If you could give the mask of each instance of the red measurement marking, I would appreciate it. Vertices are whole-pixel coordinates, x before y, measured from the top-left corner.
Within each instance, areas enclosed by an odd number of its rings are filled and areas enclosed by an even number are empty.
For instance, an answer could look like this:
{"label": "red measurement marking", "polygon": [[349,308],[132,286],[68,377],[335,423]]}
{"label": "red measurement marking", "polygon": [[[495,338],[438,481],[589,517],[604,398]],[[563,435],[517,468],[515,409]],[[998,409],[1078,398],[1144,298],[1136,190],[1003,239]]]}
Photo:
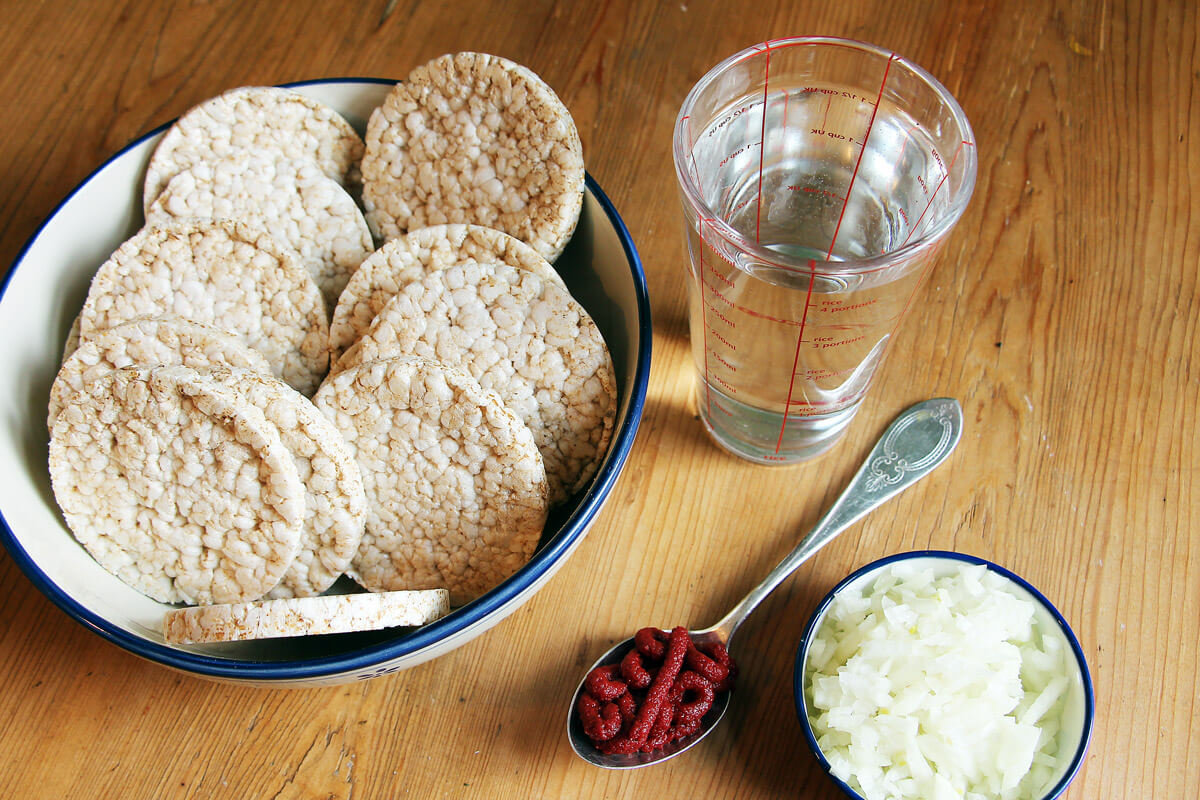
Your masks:
{"label": "red measurement marking", "polygon": [[707,271],[731,288],[734,288],[735,285],[733,281],[725,275],[712,268],[712,266],[708,264]]}
{"label": "red measurement marking", "polygon": [[823,303],[820,309],[823,313],[837,313],[854,310],[860,310],[879,303],[879,298],[873,298],[871,299],[857,303],[847,304]]}
{"label": "red measurement marking", "polygon": [[845,135],[830,131],[828,131],[823,128],[814,128],[809,131],[816,136],[825,136],[832,139],[846,141],[856,144],[859,144],[852,139],[848,139]]}
{"label": "red measurement marking", "polygon": [[710,403],[710,409],[717,409],[727,416],[732,418],[732,412],[727,408],[718,400],[714,398]]}
{"label": "red measurement marking", "polygon": [[833,100],[832,93],[828,98],[821,126],[822,130],[826,129],[827,124],[828,114]]}
{"label": "red measurement marking", "polygon": [[844,202],[846,198],[831,191],[814,187],[801,186],[795,185],[791,185],[787,188],[794,191],[798,190],[808,193],[819,194],[828,198],[836,200],[841,200]]}
{"label": "red measurement marking", "polygon": [[[703,256],[705,249],[733,270],[737,268],[719,253],[703,236],[703,223],[707,222],[711,228],[715,220],[710,218],[701,219],[701,284],[730,308],[748,316],[784,325],[796,326],[802,324],[794,320],[771,316],[739,304],[722,294],[720,288],[703,279],[703,275],[707,272],[714,275],[733,289],[736,284],[713,267],[712,262],[705,263]],[[703,300],[705,307],[712,311],[718,318],[732,327],[736,327],[736,323],[725,316],[714,306],[706,300]],[[814,279],[820,274],[810,270],[803,270],[791,267],[784,268],[800,273],[809,274]],[[706,328],[712,329],[706,322]]]}
{"label": "red measurement marking", "polygon": [[865,335],[861,335],[856,337],[845,339],[826,341],[818,341],[815,346],[819,349],[826,349],[846,345],[865,339]]}
{"label": "red measurement marking", "polygon": [[839,377],[843,375],[855,372],[858,368],[856,365],[839,370],[833,370],[826,368],[810,368],[805,370],[800,374],[811,380],[825,380]]}
{"label": "red measurement marking", "polygon": [[767,96],[769,80],[770,56],[770,42],[766,46],[765,56],[762,118],[760,137],[760,159],[758,183],[758,202],[756,216],[756,243],[761,241],[760,231],[761,219],[763,174],[765,150],[765,136],[767,113]]}
{"label": "red measurement marking", "polygon": [[[736,324],[726,317],[707,300],[703,300],[704,307],[711,311],[714,316],[732,327],[736,327]],[[706,327],[711,329],[711,326],[706,323]]]}
{"label": "red measurement marking", "polygon": [[[776,446],[774,453],[778,454],[781,448],[791,404],[795,381],[795,375],[804,334],[804,329],[812,299],[813,288],[815,283],[815,279],[810,279],[805,301],[805,306],[797,336],[795,351],[784,414],[781,424]],[[810,268],[815,266],[815,262],[810,259],[809,264]]]}
{"label": "red measurement marking", "polygon": [[798,409],[794,417],[801,418],[829,413],[842,409],[848,402],[843,398],[836,401],[823,402],[807,404],[802,408]]}
{"label": "red measurement marking", "polygon": [[[736,308],[736,305],[730,299],[723,295],[717,287],[703,280],[702,278],[702,283],[717,297],[732,308]],[[711,272],[711,267],[708,268]],[[720,274],[713,271],[716,274]]]}
{"label": "red measurement marking", "polygon": [[810,402],[796,401],[797,409],[797,416],[806,416],[816,414],[825,413],[824,409],[841,405],[845,402],[844,398],[834,401]]}
{"label": "red measurement marking", "polygon": [[832,256],[841,225],[848,206],[848,201],[854,185],[874,122],[886,83],[892,62],[899,58],[893,52],[887,62],[877,97],[860,151],[846,194],[846,199],[839,217],[826,258],[829,260]]}
{"label": "red measurement marking", "polygon": [[[709,346],[707,332],[711,328],[704,309],[708,308],[708,302],[703,300],[704,281],[702,280],[701,296],[702,302],[703,341],[705,356],[704,362],[705,386],[705,400],[708,405],[710,417],[712,413],[713,401],[709,377],[710,373],[708,363]],[[704,225],[707,220],[701,216],[698,222],[699,233],[701,241],[700,254],[700,274],[704,275],[704,270],[711,267],[705,264],[705,250],[708,249],[705,245],[706,240],[704,236]]]}
{"label": "red measurement marking", "polygon": [[947,172],[946,168],[942,161],[940,154],[936,149],[932,149],[932,153],[940,168],[942,169],[943,173]]}
{"label": "red measurement marking", "polygon": [[[701,279],[702,286],[707,289],[731,309],[747,316],[783,325],[794,326],[802,326],[803,323],[792,319],[785,319],[766,314],[737,303],[721,293],[719,289],[712,284]],[[703,299],[704,306],[711,311],[713,315],[733,328],[737,327],[736,322],[730,319],[720,310],[707,299]],[[711,330],[711,326],[707,326]]]}
{"label": "red measurement marking", "polygon": [[[947,170],[935,188],[920,216],[918,218],[917,222],[911,229],[901,246],[906,245],[919,228],[926,215],[949,176],[949,170]],[[956,150],[954,155],[951,160],[949,169],[952,169],[957,159],[962,152],[965,146],[974,146],[972,142],[963,140]],[[942,161],[939,156],[938,161]]]}
{"label": "red measurement marking", "polygon": [[731,350],[735,352],[737,351],[737,347],[731,342],[710,326],[706,326],[706,331],[712,334],[714,338],[718,340]]}
{"label": "red measurement marking", "polygon": [[737,372],[738,370],[737,366],[736,366],[725,359],[717,352],[712,352],[713,357],[717,360],[732,372]]}
{"label": "red measurement marking", "polygon": [[727,163],[752,147],[755,146],[755,143],[749,143],[739,148],[719,162],[718,168],[724,167]]}
{"label": "red measurement marking", "polygon": [[753,200],[753,198],[747,198],[735,206],[730,213],[733,214],[741,210]]}
{"label": "red measurement marking", "polygon": [[[714,379],[724,387],[729,390],[730,394],[737,394],[737,388],[730,384],[719,375],[713,375]],[[710,403],[711,406],[711,400]]]}
{"label": "red measurement marking", "polygon": [[770,41],[761,44],[753,46],[752,50],[743,56],[731,66],[737,65],[754,58],[766,49],[770,48],[776,42]]}
{"label": "red measurement marking", "polygon": [[762,313],[750,308],[731,302],[730,304],[732,308],[745,315],[770,322],[791,326],[802,326],[802,322],[790,319],[785,319]]}
{"label": "red measurement marking", "polygon": [[715,125],[711,127],[706,131],[705,136],[711,138],[727,125],[739,116],[749,110],[750,106],[743,106],[735,110],[731,113],[724,117]]}

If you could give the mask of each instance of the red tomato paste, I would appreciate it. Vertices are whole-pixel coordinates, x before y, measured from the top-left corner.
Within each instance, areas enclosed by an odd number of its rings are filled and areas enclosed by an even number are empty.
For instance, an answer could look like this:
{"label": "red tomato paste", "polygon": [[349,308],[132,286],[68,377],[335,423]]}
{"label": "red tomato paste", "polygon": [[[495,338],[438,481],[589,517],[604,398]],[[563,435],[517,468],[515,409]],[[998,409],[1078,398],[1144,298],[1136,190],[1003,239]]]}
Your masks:
{"label": "red tomato paste", "polygon": [[668,632],[645,627],[635,634],[635,646],[619,663],[596,667],[588,674],[578,708],[585,733],[600,751],[606,753],[650,752],[697,732],[703,717],[712,706],[716,693],[732,690],[737,668],[723,644],[696,645],[682,626]]}

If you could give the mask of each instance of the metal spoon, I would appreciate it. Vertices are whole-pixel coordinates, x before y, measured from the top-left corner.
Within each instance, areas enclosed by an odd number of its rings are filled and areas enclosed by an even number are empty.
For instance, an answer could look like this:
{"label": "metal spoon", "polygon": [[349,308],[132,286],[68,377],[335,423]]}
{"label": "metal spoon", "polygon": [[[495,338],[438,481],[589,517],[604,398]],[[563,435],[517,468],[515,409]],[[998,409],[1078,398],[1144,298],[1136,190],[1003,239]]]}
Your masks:
{"label": "metal spoon", "polygon": [[[939,398],[922,402],[901,413],[886,430],[852,480],[833,505],[789,555],[785,558],[723,618],[711,627],[689,633],[697,643],[721,642],[727,646],[740,625],[771,591],[825,545],[872,510],[899,493],[933,470],[952,452],[961,437],[963,424],[962,409],[955,399]],[[573,697],[568,714],[568,735],[572,748],[580,757],[597,766],[612,769],[630,769],[662,762],[692,747],[718,724],[728,706],[731,692],[718,693],[699,730],[694,734],[650,753],[606,754],[598,751],[584,732],[577,708],[584,685],[582,680]],[[617,663],[634,645],[632,637],[618,644],[598,659],[588,672],[600,665]]]}

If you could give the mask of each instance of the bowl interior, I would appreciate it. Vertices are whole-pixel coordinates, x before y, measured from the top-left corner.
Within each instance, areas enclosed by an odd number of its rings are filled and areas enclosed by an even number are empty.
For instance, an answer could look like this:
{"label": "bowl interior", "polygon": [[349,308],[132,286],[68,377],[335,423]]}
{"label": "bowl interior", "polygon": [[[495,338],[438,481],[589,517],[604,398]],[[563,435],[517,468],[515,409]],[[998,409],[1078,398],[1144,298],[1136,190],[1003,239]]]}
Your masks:
{"label": "bowl interior", "polygon": [[808,744],[823,768],[849,797],[861,797],[850,786],[830,772],[830,765],[817,743],[810,719],[810,704],[806,689],[809,671],[808,660],[810,647],[836,597],[843,591],[861,591],[874,581],[882,571],[898,562],[932,568],[935,576],[949,574],[965,564],[981,565],[1005,579],[1010,589],[1018,596],[1032,601],[1035,606],[1035,623],[1043,634],[1058,637],[1064,647],[1070,672],[1059,737],[1063,744],[1050,788],[1043,797],[1047,800],[1059,796],[1074,777],[1081,765],[1089,743],[1094,714],[1094,696],[1086,661],[1077,639],[1064,618],[1046,598],[1023,579],[1004,568],[980,558],[958,553],[935,551],[919,551],[890,556],[862,567],[841,582],[823,598],[806,626],[798,649],[793,680],[794,697],[798,717]]}
{"label": "bowl interior", "polygon": [[[67,197],[25,247],[6,277],[0,296],[0,334],[10,346],[0,349],[0,371],[7,388],[0,396],[0,458],[7,478],[0,483],[1,537],[18,564],[47,596],[71,615],[105,637],[150,659],[190,671],[229,676],[244,667],[266,681],[274,677],[273,664],[293,677],[299,661],[324,675],[386,661],[418,663],[485,630],[533,594],[575,547],[600,508],[628,454],[644,403],[649,357],[649,309],[640,262],[621,218],[589,175],[582,217],[574,239],[555,265],[575,296],[594,318],[611,349],[620,401],[611,446],[592,483],[551,516],[534,557],[523,569],[483,597],[425,628],[216,645],[171,646],[162,639],[161,620],[168,607],[141,595],[101,568],[72,537],[58,510],[48,478],[46,412],[49,389],[57,371],[67,331],[85,298],[92,274],[117,246],[141,227],[141,183],[145,167],[162,129],[139,139],[104,164]],[[300,84],[295,87],[337,108],[362,131],[371,110],[383,100],[391,81],[347,80]],[[353,589],[346,578],[339,588]]]}

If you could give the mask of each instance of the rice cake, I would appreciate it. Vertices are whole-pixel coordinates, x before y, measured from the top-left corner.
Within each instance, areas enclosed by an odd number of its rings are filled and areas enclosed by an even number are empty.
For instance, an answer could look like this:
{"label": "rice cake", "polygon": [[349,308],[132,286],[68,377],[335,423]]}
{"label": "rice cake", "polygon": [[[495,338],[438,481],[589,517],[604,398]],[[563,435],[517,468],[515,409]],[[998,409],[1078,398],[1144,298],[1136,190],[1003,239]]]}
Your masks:
{"label": "rice cake", "polygon": [[510,576],[532,557],[547,516],[546,474],[530,431],[494,392],[485,391],[468,374],[422,358],[404,357],[361,365],[326,379],[313,401],[342,433],[362,472],[368,503],[366,529],[348,574],[371,591],[446,588],[454,606],[474,599]]}
{"label": "rice cake", "polygon": [[97,332],[89,341],[75,348],[63,363],[51,387],[48,412],[48,427],[53,427],[54,420],[73,394],[101,375],[121,367],[183,365],[200,371],[216,366],[236,367],[269,374],[271,368],[265,357],[233,336],[211,326],[174,318],[137,319]]}
{"label": "rice cake", "polygon": [[354,193],[362,180],[358,170],[364,147],[362,139],[346,119],[329,106],[298,92],[278,87],[249,86],[233,89],[190,108],[167,130],[152,154],[144,183],[144,210],[148,211],[171,178],[197,164],[216,160],[251,149],[266,150],[286,159],[312,162],[325,174]]}
{"label": "rice cake", "polygon": [[211,643],[373,630],[392,627],[425,625],[449,613],[448,593],[442,589],[419,591],[401,591],[268,600],[249,603],[205,606],[172,610],[165,615],[163,626],[166,642],[178,644]]}
{"label": "rice cake", "polygon": [[345,190],[311,163],[285,160],[262,151],[245,150],[217,160],[201,162],[175,174],[146,212],[147,224],[160,225],[184,218],[233,219],[253,225],[269,233],[277,242],[293,250],[320,287],[328,307],[332,309],[351,274],[374,249],[370,231],[355,201]]}
{"label": "rice cake", "polygon": [[124,243],[96,272],[80,316],[80,337],[85,342],[99,331],[139,318],[170,316],[207,324],[234,335],[266,357],[273,373],[306,396],[315,391],[328,368],[328,325],[324,301],[317,286],[292,253],[264,233],[242,223],[225,220],[186,220],[163,226],[147,226]]}
{"label": "rice cake", "polygon": [[280,582],[266,596],[270,598],[307,597],[317,595],[329,588],[345,571],[358,548],[365,522],[366,502],[361,475],[340,434],[309,400],[274,378],[245,370],[216,368],[206,376],[216,385],[206,387],[215,393],[221,393],[231,403],[254,406],[277,428],[283,445],[292,455],[305,490],[305,514],[299,551]]}
{"label": "rice cake", "polygon": [[485,388],[496,391],[532,432],[546,467],[552,505],[563,502],[592,478],[607,448],[614,426],[617,396],[612,361],[603,338],[591,317],[561,286],[509,265],[468,263],[442,269],[410,284],[388,302],[364,336],[340,358],[334,370],[349,369],[353,364],[409,353],[463,368]]}
{"label": "rice cake", "polygon": [[369,256],[352,276],[339,298],[330,323],[331,364],[366,331],[379,311],[401,288],[433,271],[461,263],[504,263],[533,272],[545,280],[556,282],[565,287],[561,277],[547,261],[531,247],[502,231],[475,224],[442,224],[417,229],[404,236],[389,241]]}
{"label": "rice cake", "polygon": [[441,223],[475,223],[499,229],[530,245],[551,263],[562,253],[576,226],[582,209],[585,175],[581,141],[568,109],[546,83],[529,69],[506,59],[481,53],[465,52],[442,56],[414,69],[406,80],[396,85],[369,119],[363,162],[363,203],[374,234],[386,241],[423,226]]}
{"label": "rice cake", "polygon": [[198,604],[242,602],[257,599],[278,583],[298,551],[304,512],[304,490],[294,462],[274,429],[254,407],[237,407],[206,388],[194,370],[177,367],[126,367],[105,374],[77,393],[55,422],[49,445],[49,464],[53,490],[70,530],[100,565],[132,587],[161,602]]}

